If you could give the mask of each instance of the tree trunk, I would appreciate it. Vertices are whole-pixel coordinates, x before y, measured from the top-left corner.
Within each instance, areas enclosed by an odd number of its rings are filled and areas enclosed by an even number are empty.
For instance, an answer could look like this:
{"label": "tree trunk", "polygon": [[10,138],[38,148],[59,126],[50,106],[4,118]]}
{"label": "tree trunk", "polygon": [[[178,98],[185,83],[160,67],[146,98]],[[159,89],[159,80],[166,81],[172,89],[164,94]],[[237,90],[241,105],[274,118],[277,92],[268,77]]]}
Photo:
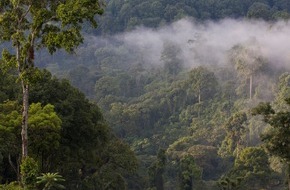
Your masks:
{"label": "tree trunk", "polygon": [[20,76],[23,71],[23,64],[21,64],[20,52],[21,52],[20,44],[17,44],[16,49],[16,58],[18,69],[19,75],[21,80],[22,90],[22,101],[23,105],[22,110],[22,121],[21,130],[22,148],[22,159],[26,158],[28,155],[28,137],[27,133],[28,125],[28,114],[29,104],[28,100],[29,96],[29,86]]}
{"label": "tree trunk", "polygon": [[200,118],[200,114],[201,104],[201,90],[199,87],[198,94],[198,118]]}
{"label": "tree trunk", "polygon": [[200,105],[201,102],[201,89],[199,89],[198,92],[198,101]]}
{"label": "tree trunk", "polygon": [[252,89],[253,77],[254,76],[250,75],[250,101],[252,98]]}
{"label": "tree trunk", "polygon": [[29,94],[29,88],[28,84],[26,84],[22,81],[23,99],[22,117],[22,128],[21,132],[22,142],[22,159],[26,158],[28,155],[28,136],[27,132],[28,126],[28,114],[29,104],[28,100]]}

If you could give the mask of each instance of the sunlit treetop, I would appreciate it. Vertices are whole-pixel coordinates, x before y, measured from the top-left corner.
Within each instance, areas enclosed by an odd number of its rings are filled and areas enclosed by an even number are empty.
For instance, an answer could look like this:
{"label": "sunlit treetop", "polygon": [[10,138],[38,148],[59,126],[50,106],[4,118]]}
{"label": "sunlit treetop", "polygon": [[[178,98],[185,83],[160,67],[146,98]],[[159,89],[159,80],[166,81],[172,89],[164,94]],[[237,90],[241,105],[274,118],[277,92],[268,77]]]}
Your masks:
{"label": "sunlit treetop", "polygon": [[94,27],[98,26],[95,20],[95,16],[103,13],[102,4],[97,0],[21,0],[0,0],[0,42],[7,41],[12,41],[14,46],[20,43],[26,53],[32,44],[35,47],[44,47],[48,48],[49,52],[52,53],[58,49],[63,48],[67,51],[71,52],[73,48],[80,44],[83,39],[81,33],[81,23],[88,22]]}

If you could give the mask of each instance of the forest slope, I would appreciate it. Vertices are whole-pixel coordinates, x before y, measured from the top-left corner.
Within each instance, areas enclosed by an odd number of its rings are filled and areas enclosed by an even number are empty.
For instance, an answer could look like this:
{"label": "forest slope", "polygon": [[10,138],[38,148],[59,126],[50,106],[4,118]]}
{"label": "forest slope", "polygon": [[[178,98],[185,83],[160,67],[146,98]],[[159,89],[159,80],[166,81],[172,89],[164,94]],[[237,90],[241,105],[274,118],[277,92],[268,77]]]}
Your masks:
{"label": "forest slope", "polygon": [[[80,185],[82,189],[97,187],[105,189],[104,184],[111,184],[111,189],[223,189],[268,189],[274,190],[284,188],[286,178],[286,162],[281,163],[281,157],[275,157],[267,152],[266,144],[261,135],[273,130],[261,115],[252,115],[252,109],[262,102],[270,102],[275,113],[285,112],[286,121],[289,108],[285,100],[290,96],[289,52],[290,48],[288,44],[290,27],[288,23],[290,4],[287,0],[265,0],[261,1],[237,0],[155,1],[111,0],[107,2],[104,15],[99,20],[98,31],[85,30],[85,42],[72,56],[59,51],[52,56],[42,51],[36,53],[37,64],[58,77],[68,79],[70,83],[84,93],[89,100],[96,103],[100,108],[86,100],[83,94],[72,88],[68,82],[52,78],[49,73],[43,71],[43,77],[33,89],[31,103],[53,104],[63,123],[60,144],[54,158],[59,164],[53,167],[58,171],[63,171],[66,178],[72,181],[71,186]],[[5,80],[2,76],[0,97],[4,107],[7,99],[17,100],[12,80]],[[15,178],[10,168],[8,176],[3,174],[3,181]],[[7,153],[2,165],[9,162]],[[110,133],[106,122],[113,130],[115,134]],[[137,169],[139,175],[131,175]],[[82,169],[79,177],[77,167]],[[116,138],[124,140],[130,147]],[[76,154],[70,149],[77,149]],[[138,170],[136,156],[138,160]]]}

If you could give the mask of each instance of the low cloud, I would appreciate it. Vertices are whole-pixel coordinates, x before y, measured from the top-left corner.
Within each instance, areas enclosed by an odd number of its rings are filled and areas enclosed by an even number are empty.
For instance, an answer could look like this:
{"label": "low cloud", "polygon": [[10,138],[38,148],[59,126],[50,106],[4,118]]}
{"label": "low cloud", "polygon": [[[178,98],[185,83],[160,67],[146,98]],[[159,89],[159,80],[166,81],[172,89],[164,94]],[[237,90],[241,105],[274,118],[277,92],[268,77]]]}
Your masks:
{"label": "low cloud", "polygon": [[[227,59],[227,53],[234,45],[243,44],[254,42],[259,51],[271,64],[279,66],[287,66],[290,59],[290,24],[282,21],[273,23],[262,21],[239,20],[227,19],[215,22],[211,21],[204,23],[198,23],[190,19],[182,19],[170,25],[156,29],[142,27],[138,27],[132,31],[116,35],[105,40],[107,44],[116,41],[128,48],[129,52],[142,54],[146,63],[153,64],[157,64],[161,63],[160,59],[163,48],[163,44],[168,41],[174,44],[181,49],[182,54],[181,56],[186,65],[193,67],[198,65],[225,64]],[[100,39],[96,42],[96,43],[100,43]],[[104,38],[102,43],[104,45]]]}

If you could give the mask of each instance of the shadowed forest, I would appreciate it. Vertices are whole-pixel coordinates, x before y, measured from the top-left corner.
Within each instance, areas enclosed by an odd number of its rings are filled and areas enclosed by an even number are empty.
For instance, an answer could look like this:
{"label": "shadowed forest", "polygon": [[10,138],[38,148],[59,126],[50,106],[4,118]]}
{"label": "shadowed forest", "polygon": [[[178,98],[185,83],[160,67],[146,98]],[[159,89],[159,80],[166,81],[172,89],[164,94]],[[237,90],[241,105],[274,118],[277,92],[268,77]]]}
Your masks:
{"label": "shadowed forest", "polygon": [[[37,35],[40,45],[36,46],[32,64],[29,56],[31,36],[27,35],[29,43],[25,42],[18,58],[17,49],[24,40],[16,35],[8,38],[5,13],[14,9],[9,6],[9,0],[4,0],[0,7],[0,48],[2,52],[0,65],[0,189],[9,190],[36,189],[105,190],[109,189],[158,190],[282,190],[290,188],[290,4],[287,0],[196,0],[192,1],[154,0],[106,0],[101,11],[94,13],[92,18],[96,20],[97,28],[91,28],[95,23],[90,20],[89,8],[75,9],[84,12],[70,18],[63,7],[56,9],[58,19],[53,22],[69,23],[62,28],[52,22],[49,16],[48,23]],[[29,84],[28,137],[28,156],[23,156],[23,133],[24,87]],[[24,69],[12,66],[25,60]],[[47,12],[38,13],[32,8],[32,14],[46,16]],[[50,31],[58,37],[52,39]],[[58,31],[65,31],[58,36]]]}

